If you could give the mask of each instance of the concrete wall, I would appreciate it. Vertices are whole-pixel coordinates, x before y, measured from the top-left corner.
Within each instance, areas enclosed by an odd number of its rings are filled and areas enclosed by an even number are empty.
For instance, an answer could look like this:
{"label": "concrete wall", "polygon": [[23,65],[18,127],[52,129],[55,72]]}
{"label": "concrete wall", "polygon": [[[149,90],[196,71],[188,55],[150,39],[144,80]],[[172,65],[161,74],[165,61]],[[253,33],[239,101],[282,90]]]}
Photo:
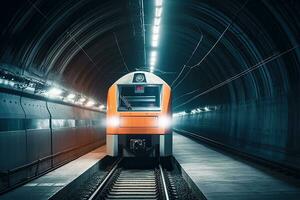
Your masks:
{"label": "concrete wall", "polygon": [[299,116],[300,110],[298,104],[300,101],[299,95],[298,97],[281,96],[276,98],[268,98],[250,101],[240,104],[228,105],[224,105],[213,111],[186,114],[178,117],[174,117],[174,128],[180,129],[192,132],[204,137],[214,140],[247,153],[296,168],[300,169],[300,129]]}

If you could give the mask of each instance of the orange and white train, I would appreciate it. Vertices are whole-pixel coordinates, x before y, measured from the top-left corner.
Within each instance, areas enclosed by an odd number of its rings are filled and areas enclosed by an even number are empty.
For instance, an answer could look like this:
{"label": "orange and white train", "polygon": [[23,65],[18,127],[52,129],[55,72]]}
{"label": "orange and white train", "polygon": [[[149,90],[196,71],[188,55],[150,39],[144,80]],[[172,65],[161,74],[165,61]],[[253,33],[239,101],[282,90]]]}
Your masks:
{"label": "orange and white train", "polygon": [[171,89],[169,85],[159,77],[152,73],[141,71],[137,71],[125,75],[115,82],[109,89],[107,97],[107,126],[106,128],[107,154],[111,156],[136,157],[136,156],[159,157],[163,157],[172,155],[172,151],[171,106]]}

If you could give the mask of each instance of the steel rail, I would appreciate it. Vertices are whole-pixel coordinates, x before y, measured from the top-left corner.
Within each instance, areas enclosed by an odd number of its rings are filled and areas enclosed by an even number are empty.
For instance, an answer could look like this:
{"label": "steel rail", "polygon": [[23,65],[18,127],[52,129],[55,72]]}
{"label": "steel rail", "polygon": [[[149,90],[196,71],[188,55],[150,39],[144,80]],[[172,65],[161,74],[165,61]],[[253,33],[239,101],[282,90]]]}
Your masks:
{"label": "steel rail", "polygon": [[118,167],[120,162],[121,162],[122,158],[120,158],[120,159],[116,161],[113,167],[110,171],[106,176],[104,179],[93,193],[89,198],[88,200],[92,200],[96,198],[94,197],[97,197],[98,194],[103,188],[111,177]]}
{"label": "steel rail", "polygon": [[161,180],[163,185],[164,197],[165,195],[165,200],[169,200],[170,199],[168,193],[168,191],[166,183],[164,176],[163,170],[161,164],[159,164],[159,168],[161,176]]}

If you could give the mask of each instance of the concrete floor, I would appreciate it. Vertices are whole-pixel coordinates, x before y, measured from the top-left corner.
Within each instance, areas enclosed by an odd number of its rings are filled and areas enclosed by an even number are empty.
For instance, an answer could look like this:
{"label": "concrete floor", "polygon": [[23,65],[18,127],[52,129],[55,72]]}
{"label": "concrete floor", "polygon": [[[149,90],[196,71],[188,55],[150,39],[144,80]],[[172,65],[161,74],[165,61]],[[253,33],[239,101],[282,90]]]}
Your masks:
{"label": "concrete floor", "polygon": [[268,169],[254,165],[214,150],[204,145],[176,133],[174,133],[173,142],[174,140],[174,156],[181,165],[185,172],[192,178],[196,185],[198,187],[208,200],[226,200],[237,199],[241,200],[260,199],[279,199],[300,200],[300,181],[274,173],[276,172],[270,173]]}
{"label": "concrete floor", "polygon": [[1,200],[39,200],[48,199],[64,187],[70,183],[94,165],[101,159],[106,155],[106,146],[104,145],[90,152],[67,164],[47,174],[24,185],[1,196],[0,197]]}

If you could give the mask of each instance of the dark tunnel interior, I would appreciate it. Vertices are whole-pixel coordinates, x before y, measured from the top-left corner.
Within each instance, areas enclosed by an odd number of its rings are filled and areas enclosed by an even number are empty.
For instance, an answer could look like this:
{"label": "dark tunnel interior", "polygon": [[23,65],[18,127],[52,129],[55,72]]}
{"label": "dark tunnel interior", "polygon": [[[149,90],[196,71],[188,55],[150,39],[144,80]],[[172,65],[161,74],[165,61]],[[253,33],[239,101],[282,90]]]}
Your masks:
{"label": "dark tunnel interior", "polygon": [[[171,86],[173,95],[174,129],[194,132],[202,136],[215,140],[244,152],[300,170],[300,47],[300,1],[292,0],[165,0],[162,15],[156,66],[154,73],[162,78]],[[44,82],[51,82],[68,89],[93,98],[105,105],[108,87],[126,73],[138,70],[149,70],[150,52],[154,49],[151,45],[152,26],[154,15],[154,1],[143,0],[51,0],[12,0],[1,2],[0,22],[0,70],[23,76],[33,77]]]}

